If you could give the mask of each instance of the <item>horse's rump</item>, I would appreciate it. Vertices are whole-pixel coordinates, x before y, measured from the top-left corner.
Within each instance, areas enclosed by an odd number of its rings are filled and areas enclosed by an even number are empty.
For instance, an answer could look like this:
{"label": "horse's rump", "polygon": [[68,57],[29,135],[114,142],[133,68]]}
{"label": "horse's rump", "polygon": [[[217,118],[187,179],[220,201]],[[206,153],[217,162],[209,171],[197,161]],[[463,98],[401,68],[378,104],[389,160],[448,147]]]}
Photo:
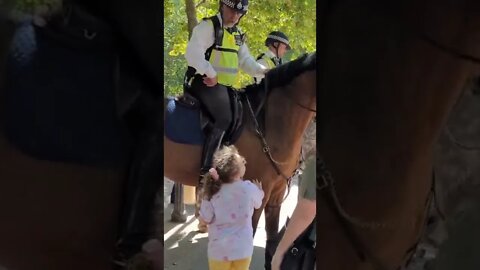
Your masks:
{"label": "horse's rump", "polygon": [[179,104],[174,98],[167,98],[165,110],[165,135],[174,142],[179,143],[199,145],[203,144],[205,137],[201,129],[199,111],[198,109],[188,108]]}

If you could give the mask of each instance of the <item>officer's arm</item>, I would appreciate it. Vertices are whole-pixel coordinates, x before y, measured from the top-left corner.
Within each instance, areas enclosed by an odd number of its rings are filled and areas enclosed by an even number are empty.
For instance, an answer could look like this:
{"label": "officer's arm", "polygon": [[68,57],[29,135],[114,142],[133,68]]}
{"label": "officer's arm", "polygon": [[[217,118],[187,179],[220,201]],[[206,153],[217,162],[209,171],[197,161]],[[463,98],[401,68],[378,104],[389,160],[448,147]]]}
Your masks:
{"label": "officer's arm", "polygon": [[[267,62],[264,58],[261,58],[256,61],[256,62],[261,65],[265,67],[268,67],[268,63]],[[260,82],[264,77],[263,73],[262,75],[259,75],[255,76],[256,80],[257,83],[261,83]]]}
{"label": "officer's arm", "polygon": [[207,21],[203,21],[193,29],[191,38],[187,46],[185,57],[187,61],[188,65],[194,67],[198,73],[202,75],[205,74],[210,78],[216,77],[216,73],[212,66],[205,58],[205,53],[209,47],[213,46],[214,40],[214,34],[213,25]]}
{"label": "officer's arm", "polygon": [[251,55],[248,48],[245,43],[239,48],[238,57],[239,55],[239,67],[243,70],[248,74],[255,77],[259,77],[263,78],[263,76],[265,73],[267,69],[267,65],[262,65],[256,62],[255,60]]}

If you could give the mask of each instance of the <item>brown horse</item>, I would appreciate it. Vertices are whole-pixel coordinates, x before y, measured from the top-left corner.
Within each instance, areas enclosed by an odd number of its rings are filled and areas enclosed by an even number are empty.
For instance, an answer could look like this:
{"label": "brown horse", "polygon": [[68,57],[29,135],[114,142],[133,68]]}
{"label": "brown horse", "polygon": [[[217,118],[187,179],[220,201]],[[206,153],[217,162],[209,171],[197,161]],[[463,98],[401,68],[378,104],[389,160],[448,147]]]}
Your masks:
{"label": "brown horse", "polygon": [[461,93],[466,80],[476,72],[480,61],[480,4],[476,1],[333,1],[325,7],[320,26],[320,57],[322,61],[320,87],[321,91],[318,117],[319,133],[318,151],[333,179],[333,183],[323,187],[319,184],[317,263],[319,269],[351,270],[395,270],[405,263],[423,231],[427,209],[431,198],[433,148],[450,111]]}
{"label": "brown horse", "polygon": [[[2,82],[0,92],[0,269],[32,270],[37,269],[79,269],[103,270],[113,269],[112,258],[114,254],[116,235],[118,229],[123,190],[127,177],[127,157],[117,158],[110,155],[126,145],[121,144],[107,150],[108,141],[119,135],[118,120],[115,115],[111,61],[111,51],[96,50],[94,46],[84,50],[76,50],[55,39],[48,38],[47,31],[28,22],[20,23],[17,29],[2,22],[0,29],[0,73]],[[105,131],[112,134],[98,147],[83,151],[99,141]],[[156,259],[162,260],[163,250],[156,254]],[[88,97],[76,98],[80,93],[89,93]],[[87,116],[94,106],[97,113]],[[32,102],[29,106],[18,106],[24,102]],[[48,117],[44,114],[52,111],[56,113]],[[160,260],[157,269],[162,269],[163,264]],[[80,39],[80,44],[85,44],[85,39]],[[26,117],[33,121],[21,121]],[[103,119],[101,125],[95,119]],[[84,123],[88,127],[79,129]]]}
{"label": "brown horse", "polygon": [[[478,215],[480,187],[480,120],[478,116],[480,112],[480,97],[478,91],[480,85],[470,82],[467,86],[462,98],[457,102],[439,139],[435,152],[435,171],[437,182],[437,191],[441,213],[445,216],[444,220],[440,216],[436,218],[425,238],[428,245],[437,249],[438,253],[434,261],[429,261],[428,265],[437,267],[425,269],[477,269],[480,261],[477,255],[479,251],[479,220]],[[470,252],[458,257],[458,252],[466,250],[467,248]]]}
{"label": "brown horse", "polygon": [[[267,99],[265,103],[265,138],[273,157],[282,173],[287,176],[291,176],[298,165],[302,136],[313,116],[316,104],[316,66],[315,53],[298,59],[270,71],[267,75],[267,81],[269,86]],[[258,179],[262,181],[265,196],[261,208],[255,211],[253,218],[253,226],[255,232],[261,213],[265,207],[267,239],[273,239],[278,231],[280,205],[283,199],[287,185],[287,181],[283,176],[278,174],[262,149],[262,145],[254,130],[252,118],[248,115],[244,118],[246,127],[235,144],[239,151],[247,159],[247,169],[245,179]],[[202,147],[176,143],[164,136],[164,173],[166,177],[183,184],[195,186],[198,180]],[[257,86],[248,86],[249,91],[263,91],[264,84]],[[245,106],[244,113],[249,113]]]}

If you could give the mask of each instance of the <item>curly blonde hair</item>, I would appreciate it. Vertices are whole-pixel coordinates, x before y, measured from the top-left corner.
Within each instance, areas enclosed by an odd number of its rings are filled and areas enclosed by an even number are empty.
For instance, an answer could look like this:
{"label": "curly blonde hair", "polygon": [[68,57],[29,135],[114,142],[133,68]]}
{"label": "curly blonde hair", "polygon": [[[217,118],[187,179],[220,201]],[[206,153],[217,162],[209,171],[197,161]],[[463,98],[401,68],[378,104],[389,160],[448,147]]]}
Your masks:
{"label": "curly blonde hair", "polygon": [[218,174],[219,179],[215,181],[210,173],[205,174],[203,178],[204,184],[204,188],[203,193],[206,199],[209,200],[219,191],[223,183],[230,183],[234,181],[233,177],[238,173],[239,169],[239,162],[245,162],[243,157],[239,154],[238,150],[235,146],[231,145],[232,146],[224,146],[220,149],[215,152],[213,158],[213,168],[215,168]]}

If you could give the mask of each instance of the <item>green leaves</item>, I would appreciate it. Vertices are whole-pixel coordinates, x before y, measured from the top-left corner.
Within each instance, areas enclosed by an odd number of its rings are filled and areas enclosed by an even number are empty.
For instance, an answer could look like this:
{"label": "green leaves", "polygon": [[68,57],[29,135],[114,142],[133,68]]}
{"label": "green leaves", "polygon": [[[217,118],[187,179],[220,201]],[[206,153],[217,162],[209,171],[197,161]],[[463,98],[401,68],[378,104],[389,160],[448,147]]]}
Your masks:
{"label": "green leaves", "polygon": [[[292,49],[286,56],[285,60],[294,59],[303,53],[315,51],[316,42],[316,4],[314,0],[286,0],[282,1],[272,0],[251,0],[248,13],[241,19],[240,28],[249,35],[246,42],[254,58],[266,50],[264,43],[269,32],[276,30],[286,33],[289,37]],[[165,95],[176,95],[182,92],[182,83],[187,64],[184,56],[189,36],[187,22],[186,3],[194,4],[195,8],[195,15],[199,21],[203,18],[211,16],[217,13],[219,9],[219,0],[164,0],[164,7],[164,61]],[[16,0],[15,8],[23,12],[33,14],[37,8],[43,6],[57,5],[62,0]],[[241,72],[238,86],[244,86],[254,81],[251,77]]]}
{"label": "green leaves", "polygon": [[[286,56],[285,60],[295,59],[303,53],[316,51],[316,4],[314,0],[297,1],[287,0],[282,1],[272,0],[251,0],[249,7],[249,11],[241,20],[239,26],[248,35],[247,44],[254,58],[266,50],[264,43],[269,32],[276,30],[282,31],[289,37],[292,49]],[[196,16],[199,20],[217,14],[219,7],[219,0],[165,0],[165,45],[164,49],[165,61],[165,95],[176,95],[181,93],[183,76],[187,67],[184,55],[188,41],[187,18],[185,7],[186,1],[194,1],[196,6]],[[238,87],[253,83],[253,78],[240,71]]]}
{"label": "green leaves", "polygon": [[36,8],[39,8],[43,6],[47,7],[48,6],[56,6],[60,4],[62,0],[16,0],[15,3],[15,9],[19,11],[27,13],[32,14],[35,12]]}
{"label": "green leaves", "polygon": [[186,43],[179,43],[181,44],[175,43],[177,44],[174,44],[172,49],[169,53],[170,56],[177,56],[185,54],[187,45]]}

